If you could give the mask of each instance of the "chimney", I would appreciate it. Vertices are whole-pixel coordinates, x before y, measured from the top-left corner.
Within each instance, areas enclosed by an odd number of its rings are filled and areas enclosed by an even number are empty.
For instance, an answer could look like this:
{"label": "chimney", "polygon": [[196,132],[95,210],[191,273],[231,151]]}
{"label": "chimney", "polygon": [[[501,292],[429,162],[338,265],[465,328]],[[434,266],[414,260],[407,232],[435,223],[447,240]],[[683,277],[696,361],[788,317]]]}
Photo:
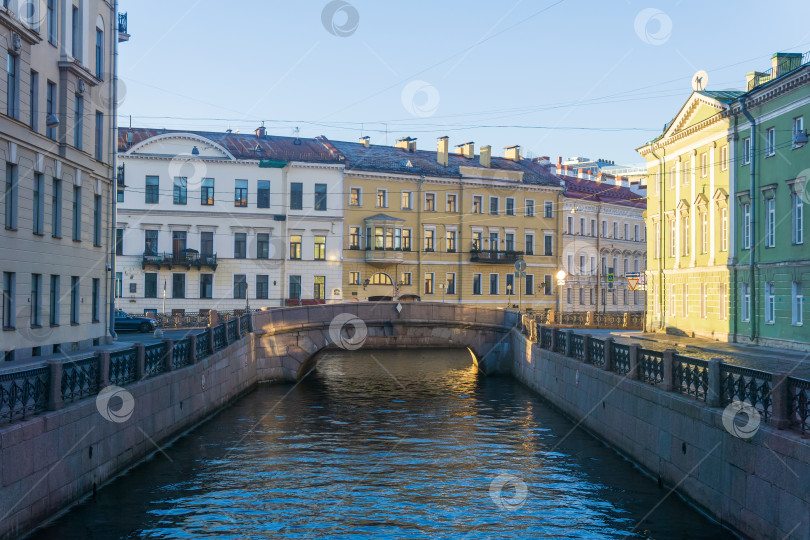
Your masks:
{"label": "chimney", "polygon": [[364,136],[359,138],[359,143],[363,145],[364,147],[369,148],[370,146],[370,137],[368,136]]}
{"label": "chimney", "polygon": [[798,68],[801,64],[802,53],[781,53],[777,52],[772,57],[772,67],[773,79]]}
{"label": "chimney", "polygon": [[394,147],[404,149],[411,153],[416,150],[416,142],[417,138],[405,137],[397,140]]}
{"label": "chimney", "polygon": [[449,159],[448,155],[449,151],[449,140],[448,136],[437,137],[437,162],[441,165],[446,167],[449,163]]}
{"label": "chimney", "polygon": [[483,167],[489,168],[491,165],[491,145],[481,146],[479,153],[479,157],[480,165]]}
{"label": "chimney", "polygon": [[470,141],[472,142],[467,142],[456,146],[456,154],[461,155],[466,158],[471,159],[475,156],[474,142]]}
{"label": "chimney", "polygon": [[264,138],[266,135],[266,129],[264,125],[264,122],[262,122],[260,127],[258,127],[255,131],[255,135],[259,138]]}
{"label": "chimney", "polygon": [[509,147],[505,147],[505,158],[516,162],[520,160],[520,145],[514,145]]}

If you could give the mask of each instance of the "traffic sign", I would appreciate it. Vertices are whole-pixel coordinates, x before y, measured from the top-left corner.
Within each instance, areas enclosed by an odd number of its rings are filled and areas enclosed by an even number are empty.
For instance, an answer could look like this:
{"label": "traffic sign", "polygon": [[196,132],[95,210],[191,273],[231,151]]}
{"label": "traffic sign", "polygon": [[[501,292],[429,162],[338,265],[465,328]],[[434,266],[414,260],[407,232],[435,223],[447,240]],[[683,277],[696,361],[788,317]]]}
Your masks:
{"label": "traffic sign", "polygon": [[639,282],[639,278],[635,277],[629,277],[627,278],[628,284],[630,289],[634,291],[636,290]]}
{"label": "traffic sign", "polygon": [[630,278],[637,278],[637,280],[640,276],[640,273],[636,272],[629,272],[624,275],[629,279]]}
{"label": "traffic sign", "polygon": [[607,282],[609,283],[613,283],[615,280],[615,276],[613,273],[609,273],[607,276]]}
{"label": "traffic sign", "polygon": [[524,260],[517,260],[515,263],[515,269],[519,272],[523,272],[526,270],[527,266]]}

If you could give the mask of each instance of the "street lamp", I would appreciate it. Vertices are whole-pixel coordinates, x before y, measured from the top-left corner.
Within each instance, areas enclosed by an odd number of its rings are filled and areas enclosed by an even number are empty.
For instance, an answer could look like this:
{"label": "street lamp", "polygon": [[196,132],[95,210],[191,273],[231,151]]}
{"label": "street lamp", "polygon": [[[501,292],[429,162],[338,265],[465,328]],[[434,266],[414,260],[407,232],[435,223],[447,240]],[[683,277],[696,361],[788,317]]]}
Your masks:
{"label": "street lamp", "polygon": [[567,275],[565,271],[561,269],[556,273],[557,283],[559,287],[558,300],[558,311],[562,316],[563,306],[563,287],[565,284],[565,279]]}
{"label": "street lamp", "polygon": [[512,289],[512,285],[507,284],[507,293],[508,297],[507,300],[507,306],[505,307],[509,308],[511,300]]}

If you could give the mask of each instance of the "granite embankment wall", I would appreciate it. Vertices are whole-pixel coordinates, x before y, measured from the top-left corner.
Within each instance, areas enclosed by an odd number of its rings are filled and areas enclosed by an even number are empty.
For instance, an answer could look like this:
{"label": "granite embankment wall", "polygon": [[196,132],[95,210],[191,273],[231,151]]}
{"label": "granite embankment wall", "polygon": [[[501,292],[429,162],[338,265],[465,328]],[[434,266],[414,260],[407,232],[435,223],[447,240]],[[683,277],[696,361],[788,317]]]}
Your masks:
{"label": "granite embankment wall", "polygon": [[517,330],[512,330],[512,346],[514,354],[513,375],[552,405],[640,466],[665,486],[672,488],[722,523],[746,537],[761,539],[809,539],[810,535],[810,441],[803,439],[797,430],[777,429],[763,422],[751,438],[741,438],[724,429],[723,416],[724,409],[637,379],[636,347],[631,352],[631,371],[623,375],[610,370],[610,359],[602,367],[587,362],[587,355],[558,353],[546,334],[542,347]]}

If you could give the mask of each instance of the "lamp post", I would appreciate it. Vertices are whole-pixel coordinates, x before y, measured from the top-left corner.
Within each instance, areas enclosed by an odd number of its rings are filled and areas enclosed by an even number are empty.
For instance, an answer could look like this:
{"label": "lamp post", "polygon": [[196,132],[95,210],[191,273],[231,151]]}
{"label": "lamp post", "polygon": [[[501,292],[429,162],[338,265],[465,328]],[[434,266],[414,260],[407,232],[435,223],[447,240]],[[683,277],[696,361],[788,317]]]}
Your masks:
{"label": "lamp post", "polygon": [[444,303],[445,299],[445,285],[446,284],[442,283],[438,285],[442,291],[442,303]]}
{"label": "lamp post", "polygon": [[507,285],[507,308],[508,310],[511,301],[512,287],[512,285]]}
{"label": "lamp post", "polygon": [[565,271],[561,269],[556,273],[557,283],[559,287],[558,300],[558,312],[560,315],[560,323],[563,310],[563,287],[565,284],[565,279],[567,275]]}

